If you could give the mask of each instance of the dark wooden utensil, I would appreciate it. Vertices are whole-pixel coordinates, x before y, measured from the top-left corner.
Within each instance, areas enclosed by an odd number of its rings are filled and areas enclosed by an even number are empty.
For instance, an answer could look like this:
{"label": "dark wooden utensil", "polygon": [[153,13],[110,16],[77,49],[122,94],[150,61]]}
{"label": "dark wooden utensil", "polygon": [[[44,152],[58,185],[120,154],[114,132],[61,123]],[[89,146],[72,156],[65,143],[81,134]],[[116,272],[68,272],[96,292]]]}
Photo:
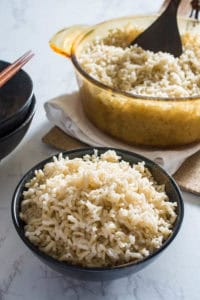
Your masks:
{"label": "dark wooden utensil", "polygon": [[169,4],[165,10],[151,26],[149,27],[132,42],[131,45],[136,44],[146,50],[150,50],[154,52],[160,52],[158,51],[167,52],[177,57],[179,57],[182,53],[182,45],[177,22],[177,13],[178,7],[181,1],[182,0],[171,0]]}
{"label": "dark wooden utensil", "polygon": [[199,19],[200,11],[200,0],[192,0],[191,3],[192,7],[192,11],[191,12],[190,17],[193,17],[193,15],[195,19]]}

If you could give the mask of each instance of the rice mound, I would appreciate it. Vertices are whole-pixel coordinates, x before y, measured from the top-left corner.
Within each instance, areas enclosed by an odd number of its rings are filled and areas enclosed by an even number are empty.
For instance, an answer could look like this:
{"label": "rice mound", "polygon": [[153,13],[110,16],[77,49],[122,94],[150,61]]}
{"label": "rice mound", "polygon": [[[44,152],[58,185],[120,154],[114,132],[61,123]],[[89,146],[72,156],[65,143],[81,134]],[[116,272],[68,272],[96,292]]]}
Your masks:
{"label": "rice mound", "polygon": [[172,232],[174,223],[177,216],[175,210],[177,204],[169,201],[168,197],[165,192],[165,186],[157,184],[143,162],[131,166],[128,162],[122,161],[114,150],[109,150],[99,156],[96,150],[92,156],[87,155],[82,158],[70,159],[61,155],[54,157],[53,162],[47,163],[42,170],[35,171],[35,175],[26,185],[21,206],[20,218],[25,222],[24,228],[26,237],[42,251],[58,260],[89,267],[115,266],[132,261],[134,262],[144,258],[159,248]]}
{"label": "rice mound", "polygon": [[187,33],[182,35],[183,51],[182,55],[177,58],[170,54],[162,52],[155,53],[143,49],[137,45],[129,46],[130,43],[141,30],[128,25],[121,29],[115,29],[109,30],[108,35],[103,38],[96,37],[94,40],[87,44],[81,52],[78,58],[80,64],[84,70],[94,78],[108,86],[123,91],[138,95],[164,97],[188,97],[200,95],[200,36]]}

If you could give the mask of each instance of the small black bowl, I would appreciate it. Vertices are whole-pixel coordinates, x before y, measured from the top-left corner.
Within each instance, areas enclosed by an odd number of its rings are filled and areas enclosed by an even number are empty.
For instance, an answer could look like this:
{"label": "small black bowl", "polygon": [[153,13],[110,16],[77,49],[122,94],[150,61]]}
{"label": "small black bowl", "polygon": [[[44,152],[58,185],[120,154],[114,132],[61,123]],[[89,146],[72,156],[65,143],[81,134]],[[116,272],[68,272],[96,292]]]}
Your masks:
{"label": "small black bowl", "polygon": [[[0,137],[4,136],[19,126],[25,118],[28,112],[31,102],[33,95],[33,84],[31,78],[25,71],[21,70],[15,74],[0,90]],[[11,64],[7,62],[0,61],[0,72]]]}
{"label": "small black bowl", "polygon": [[[145,161],[146,167],[148,167],[152,174],[159,184],[165,184],[166,188],[166,192],[169,197],[170,201],[177,203],[177,210],[176,208],[177,218],[171,236],[165,241],[161,247],[152,254],[140,261],[113,267],[93,268],[82,267],[77,265],[73,265],[66,262],[61,262],[43,253],[26,238],[24,231],[24,223],[19,217],[21,201],[23,200],[22,194],[25,189],[25,183],[33,178],[35,170],[43,168],[46,163],[52,161],[52,157],[49,158],[39,163],[26,173],[19,183],[14,193],[11,206],[12,219],[16,230],[18,234],[28,248],[42,261],[50,267],[60,273],[85,280],[112,280],[137,272],[146,266],[159,256],[173,240],[179,231],[182,221],[184,213],[184,207],[182,197],[179,188],[171,176],[166,173],[163,169],[153,162],[144,157],[131,152],[118,149],[109,148],[115,150],[118,155],[124,160],[130,162],[131,164],[140,162],[141,161]],[[101,148],[98,147],[94,148],[87,148],[63,152],[63,156],[69,156],[70,160],[76,157],[82,157],[87,154],[93,154],[95,149],[97,149],[99,154],[104,153],[108,148]]]}
{"label": "small black bowl", "polygon": [[31,100],[31,103],[24,120],[23,121],[16,129],[10,132],[6,135],[2,137],[0,137],[0,160],[7,156],[9,154],[16,148],[23,138],[27,131],[30,125],[34,115],[35,111],[36,100],[34,94]]}

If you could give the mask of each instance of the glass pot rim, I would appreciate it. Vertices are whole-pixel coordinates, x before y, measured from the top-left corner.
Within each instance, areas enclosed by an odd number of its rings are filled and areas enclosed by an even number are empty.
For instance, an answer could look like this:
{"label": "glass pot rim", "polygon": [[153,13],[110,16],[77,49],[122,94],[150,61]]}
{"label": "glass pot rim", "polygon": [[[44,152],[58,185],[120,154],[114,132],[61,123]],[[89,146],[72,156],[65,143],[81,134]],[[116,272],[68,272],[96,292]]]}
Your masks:
{"label": "glass pot rim", "polygon": [[[200,94],[198,95],[187,97],[169,97],[151,96],[134,94],[129,92],[123,91],[119,89],[111,87],[97,80],[84,70],[79,63],[78,59],[76,55],[76,50],[77,48],[91,32],[97,28],[97,27],[110,22],[118,20],[124,20],[130,18],[135,18],[133,19],[142,18],[151,18],[151,19],[157,16],[156,14],[152,15],[144,15],[126,16],[124,17],[111,19],[107,21],[99,23],[96,25],[91,27],[82,35],[80,39],[74,41],[74,44],[72,45],[71,60],[76,70],[86,79],[92,84],[93,84],[100,88],[119,96],[127,97],[133,100],[146,100],[162,102],[162,101],[166,102],[190,102],[196,100],[200,100]],[[194,24],[200,24],[198,20],[191,19],[183,17],[179,17],[180,20],[184,20],[186,22],[190,22]]]}

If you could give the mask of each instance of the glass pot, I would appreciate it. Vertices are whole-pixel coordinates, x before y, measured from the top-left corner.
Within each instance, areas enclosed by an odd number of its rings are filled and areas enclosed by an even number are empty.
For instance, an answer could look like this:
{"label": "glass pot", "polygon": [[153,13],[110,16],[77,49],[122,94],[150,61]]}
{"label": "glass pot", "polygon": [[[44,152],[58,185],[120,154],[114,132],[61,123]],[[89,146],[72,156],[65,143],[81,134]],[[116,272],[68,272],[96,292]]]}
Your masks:
{"label": "glass pot", "polygon": [[[83,107],[85,113],[89,120],[98,128],[104,132],[112,136],[128,143],[149,146],[158,146],[162,147],[183,145],[195,142],[200,141],[200,95],[187,98],[166,98],[154,97],[138,96],[109,87],[93,78],[85,71],[84,71],[79,63],[79,55],[85,46],[96,37],[105,37],[109,29],[118,28],[122,28],[128,24],[135,26],[141,30],[145,30],[155,19],[157,16],[147,15],[149,16],[132,16],[115,19],[104,22],[91,27],[79,25],[64,29],[55,34],[50,41],[50,45],[53,50],[71,59],[76,75]],[[192,34],[200,34],[200,21],[183,18],[178,19],[180,34],[188,32]]]}

